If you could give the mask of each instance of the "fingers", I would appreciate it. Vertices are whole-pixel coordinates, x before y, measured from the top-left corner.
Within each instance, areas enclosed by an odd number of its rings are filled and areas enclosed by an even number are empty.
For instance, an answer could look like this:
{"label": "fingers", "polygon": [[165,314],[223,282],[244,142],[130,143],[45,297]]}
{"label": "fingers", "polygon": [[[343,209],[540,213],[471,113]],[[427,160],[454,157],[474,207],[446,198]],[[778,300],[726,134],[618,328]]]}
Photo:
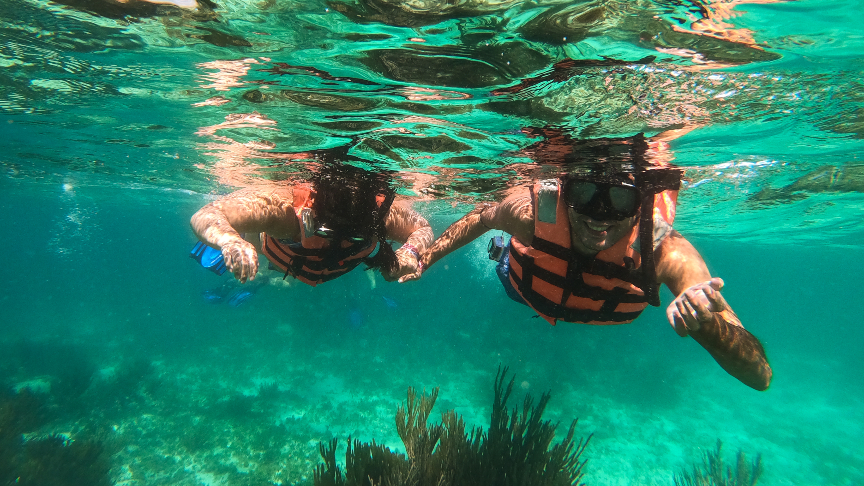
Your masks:
{"label": "fingers", "polygon": [[697,322],[701,321],[713,311],[712,303],[706,294],[705,289],[697,289],[699,290],[685,292],[684,299],[682,299],[688,310]]}
{"label": "fingers", "polygon": [[687,289],[672,302],[667,309],[667,317],[674,330],[682,337],[700,329],[703,324],[713,320],[713,313],[722,311],[728,307],[727,303],[720,292],[724,285],[723,279],[713,277],[711,280],[694,285]]}
{"label": "fingers", "polygon": [[723,285],[723,280],[716,278],[710,281],[695,285],[684,292],[681,297],[686,298],[697,312],[700,317],[706,318],[710,318],[710,313],[717,312],[724,310],[727,306],[726,302],[719,290]]}
{"label": "fingers", "polygon": [[254,280],[258,268],[257,254],[253,247],[244,247],[240,249],[241,255],[241,261],[242,275],[240,280],[242,284],[248,281]]}
{"label": "fingers", "polygon": [[685,298],[680,298],[675,300],[675,303],[678,315],[680,316],[687,333],[698,330],[700,326],[699,309],[688,300]]}
{"label": "fingers", "polygon": [[711,281],[706,282],[711,288],[717,291],[723,290],[722,289],[724,285],[724,281],[720,278],[716,277],[709,280]]}
{"label": "fingers", "polygon": [[421,271],[418,268],[419,261],[413,254],[407,253],[400,255],[397,253],[398,262],[399,266],[392,272],[387,275],[382,274],[387,281],[398,281],[400,284],[410,280],[417,280]]}
{"label": "fingers", "polygon": [[701,327],[698,319],[696,316],[696,312],[688,302],[679,298],[672,302],[667,308],[667,318],[670,324],[678,335],[685,338],[691,331],[696,331]]}
{"label": "fingers", "polygon": [[391,271],[384,271],[383,268],[380,272],[385,281],[390,282],[395,281],[410,272],[410,269],[405,268],[401,263],[399,266]]}
{"label": "fingers", "polygon": [[[717,288],[712,285],[705,292],[706,297],[711,303],[710,309],[714,312],[719,312],[724,310],[728,308],[728,305],[721,293]],[[720,286],[722,289],[722,280]]]}
{"label": "fingers", "polygon": [[398,279],[398,283],[403,283],[409,281],[416,280],[420,279],[421,275],[421,271],[417,271],[417,272],[405,275]]}
{"label": "fingers", "polygon": [[254,249],[251,250],[252,256],[250,257],[247,255],[248,260],[244,260],[244,267],[246,271],[246,277],[248,281],[254,280],[257,274],[258,266],[257,254]]}
{"label": "fingers", "polygon": [[237,280],[243,283],[254,279],[258,269],[258,263],[257,252],[251,244],[244,245],[239,244],[231,244],[223,246],[222,251],[226,266],[234,275]]}
{"label": "fingers", "polygon": [[683,319],[674,302],[667,307],[667,317],[670,324],[679,336],[684,337],[688,335],[687,329]]}

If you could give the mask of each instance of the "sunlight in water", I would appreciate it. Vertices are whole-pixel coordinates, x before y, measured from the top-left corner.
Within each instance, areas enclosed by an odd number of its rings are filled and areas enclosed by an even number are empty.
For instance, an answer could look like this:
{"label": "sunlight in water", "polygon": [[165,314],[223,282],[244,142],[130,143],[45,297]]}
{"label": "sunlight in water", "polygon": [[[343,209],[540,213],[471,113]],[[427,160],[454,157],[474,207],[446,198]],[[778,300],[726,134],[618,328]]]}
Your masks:
{"label": "sunlight in water", "polygon": [[606,486],[729,483],[733,469],[747,485],[864,484],[862,355],[857,263],[864,239],[864,84],[859,0],[694,0],[3,0],[0,16],[0,254],[4,256],[0,306],[0,484],[85,484],[91,486],[303,485],[368,483],[383,484],[506,484],[514,476],[538,486],[553,468],[561,483]]}

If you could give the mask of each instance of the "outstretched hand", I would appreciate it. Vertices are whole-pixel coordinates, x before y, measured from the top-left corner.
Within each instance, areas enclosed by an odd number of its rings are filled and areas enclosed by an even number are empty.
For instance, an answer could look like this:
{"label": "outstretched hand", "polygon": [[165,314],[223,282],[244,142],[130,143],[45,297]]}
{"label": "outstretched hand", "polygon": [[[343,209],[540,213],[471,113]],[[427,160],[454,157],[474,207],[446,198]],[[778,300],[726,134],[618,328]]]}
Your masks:
{"label": "outstretched hand", "polygon": [[723,279],[713,277],[711,280],[694,285],[687,289],[668,306],[666,311],[668,320],[675,331],[682,337],[686,336],[690,333],[698,331],[704,324],[711,322],[714,318],[714,314],[728,309],[728,305],[720,292],[724,285]]}
{"label": "outstretched hand", "polygon": [[257,252],[254,246],[246,240],[240,239],[222,245],[221,250],[226,267],[233,273],[236,279],[243,283],[254,280],[259,265]]}

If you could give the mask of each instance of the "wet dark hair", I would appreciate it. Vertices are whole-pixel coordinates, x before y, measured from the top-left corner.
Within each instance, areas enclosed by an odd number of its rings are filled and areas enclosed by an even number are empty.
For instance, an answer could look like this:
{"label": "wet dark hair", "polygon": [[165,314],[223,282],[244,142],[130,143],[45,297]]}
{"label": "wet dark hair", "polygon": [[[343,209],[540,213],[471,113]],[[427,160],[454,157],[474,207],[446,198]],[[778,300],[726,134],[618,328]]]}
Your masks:
{"label": "wet dark hair", "polygon": [[522,131],[530,137],[542,137],[541,140],[525,148],[522,152],[539,164],[558,168],[562,180],[578,178],[616,184],[634,184],[645,194],[656,192],[672,187],[676,188],[682,176],[682,169],[670,166],[658,166],[646,157],[649,150],[648,139],[641,133],[625,137],[582,139],[575,138],[569,133],[559,128],[551,127],[527,128]]}
{"label": "wet dark hair", "polygon": [[392,244],[382,240],[379,240],[379,249],[373,256],[365,258],[364,263],[367,265],[366,270],[377,270],[382,273],[391,273],[398,265],[398,258],[392,246]]}
{"label": "wet dark hair", "polygon": [[[312,210],[317,224],[332,229],[335,233],[337,239],[359,237],[377,240],[380,244],[377,252],[372,256],[364,259],[368,269],[378,269],[382,272],[390,272],[397,266],[397,258],[391,244],[386,241],[387,237],[385,222],[395,196],[390,174],[385,172],[374,172],[340,162],[327,162],[309,178],[315,192]],[[379,208],[378,203],[382,195],[383,199]]]}

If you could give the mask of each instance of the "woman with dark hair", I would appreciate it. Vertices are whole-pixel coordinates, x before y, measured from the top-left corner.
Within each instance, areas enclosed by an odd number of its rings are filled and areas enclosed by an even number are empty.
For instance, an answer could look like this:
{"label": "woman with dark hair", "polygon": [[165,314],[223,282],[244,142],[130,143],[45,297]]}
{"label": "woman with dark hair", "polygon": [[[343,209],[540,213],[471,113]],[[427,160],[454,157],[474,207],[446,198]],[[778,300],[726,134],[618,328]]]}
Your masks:
{"label": "woman with dark hair", "polygon": [[[433,234],[428,222],[410,207],[408,202],[397,198],[388,175],[366,171],[349,165],[327,162],[308,181],[270,189],[245,189],[225,196],[201,208],[191,219],[192,230],[204,244],[221,251],[225,266],[241,282],[253,280],[258,270],[258,252],[263,253],[274,267],[295,278],[312,286],[334,279],[349,272],[361,263],[378,270],[386,280],[393,281],[418,271],[419,256],[432,242]],[[395,252],[387,240],[403,243]]]}

